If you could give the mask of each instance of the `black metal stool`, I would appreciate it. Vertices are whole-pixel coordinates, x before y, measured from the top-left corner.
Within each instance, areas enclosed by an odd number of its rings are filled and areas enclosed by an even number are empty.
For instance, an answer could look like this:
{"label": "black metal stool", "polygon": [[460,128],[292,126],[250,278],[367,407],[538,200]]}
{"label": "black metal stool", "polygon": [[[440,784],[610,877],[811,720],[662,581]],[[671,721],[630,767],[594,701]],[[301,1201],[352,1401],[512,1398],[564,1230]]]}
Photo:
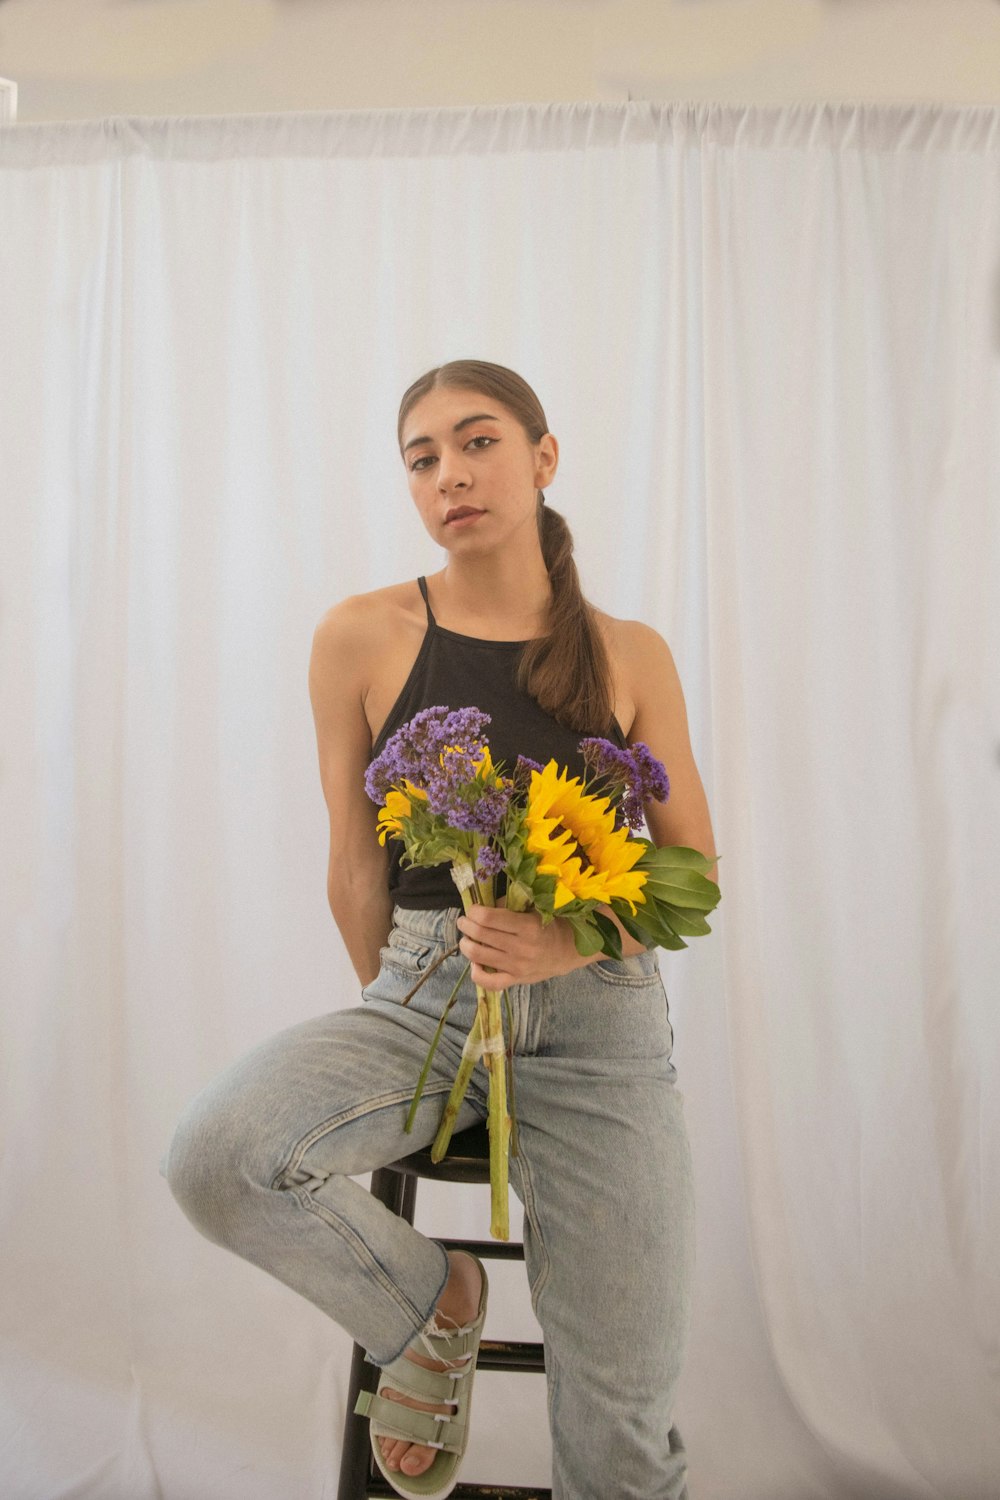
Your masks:
{"label": "black metal stool", "polygon": [[[413,1225],[417,1181],[419,1177],[466,1183],[489,1183],[489,1132],[485,1121],[455,1134],[441,1163],[432,1162],[429,1148],[405,1156],[372,1172],[371,1193],[395,1213]],[[398,1496],[375,1465],[369,1438],[369,1419],[355,1414],[353,1409],[360,1390],[376,1391],[380,1369],[364,1359],[364,1348],[355,1342],[350,1373],[338,1493],[338,1500],[367,1500],[371,1497]],[[475,1368],[544,1373],[544,1345],[540,1342],[483,1341],[480,1345]],[[471,1500],[475,1497],[492,1497],[496,1500],[552,1500],[550,1487],[503,1486],[459,1481],[451,1493],[450,1500]],[[524,1243],[440,1238],[445,1248],[466,1250],[483,1258],[524,1259]]]}

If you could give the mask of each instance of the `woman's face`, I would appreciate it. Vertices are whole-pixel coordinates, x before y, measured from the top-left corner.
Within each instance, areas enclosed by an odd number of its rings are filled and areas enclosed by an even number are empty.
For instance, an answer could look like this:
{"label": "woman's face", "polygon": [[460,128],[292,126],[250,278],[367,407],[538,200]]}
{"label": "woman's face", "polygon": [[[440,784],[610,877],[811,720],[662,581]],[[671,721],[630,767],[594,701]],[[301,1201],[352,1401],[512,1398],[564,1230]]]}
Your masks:
{"label": "woman's face", "polygon": [[[430,535],[445,548],[496,546],[504,536],[522,525],[536,523],[536,489],[545,487],[553,477],[558,459],[558,445],[552,434],[545,434],[538,445],[531,445],[522,426],[501,402],[471,390],[442,388],[431,391],[410,409],[402,433],[403,455],[410,491]],[[479,512],[478,518],[466,522],[446,520],[450,511],[463,507]]]}

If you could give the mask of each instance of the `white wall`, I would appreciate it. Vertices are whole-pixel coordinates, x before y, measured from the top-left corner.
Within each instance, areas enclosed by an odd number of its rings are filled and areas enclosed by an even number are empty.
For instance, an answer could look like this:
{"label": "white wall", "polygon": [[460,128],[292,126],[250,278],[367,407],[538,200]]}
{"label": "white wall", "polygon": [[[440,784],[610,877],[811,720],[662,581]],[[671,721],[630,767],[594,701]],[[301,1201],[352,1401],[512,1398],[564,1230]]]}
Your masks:
{"label": "white wall", "polygon": [[18,123],[129,115],[217,114],[638,98],[768,103],[807,100],[994,104],[1000,100],[1000,0],[102,0],[8,0],[0,6],[0,74],[16,82]]}

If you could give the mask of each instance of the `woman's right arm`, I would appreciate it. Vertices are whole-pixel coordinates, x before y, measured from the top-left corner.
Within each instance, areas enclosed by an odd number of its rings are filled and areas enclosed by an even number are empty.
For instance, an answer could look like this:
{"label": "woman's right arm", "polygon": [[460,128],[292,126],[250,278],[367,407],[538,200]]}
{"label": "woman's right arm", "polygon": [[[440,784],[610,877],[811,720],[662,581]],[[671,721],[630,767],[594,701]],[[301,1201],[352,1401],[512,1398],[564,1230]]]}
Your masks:
{"label": "woman's right arm", "polygon": [[330,608],[315,629],[309,667],[309,689],[316,730],[321,783],[329,814],[330,844],[327,883],[329,906],[363,987],[372,982],[380,969],[379,949],[387,944],[392,922],[392,903],[388,890],[389,848],[378,843],[377,826],[378,808],[365,793],[364,780],[371,748],[371,737],[363,706],[372,632],[358,596],[352,596]]}

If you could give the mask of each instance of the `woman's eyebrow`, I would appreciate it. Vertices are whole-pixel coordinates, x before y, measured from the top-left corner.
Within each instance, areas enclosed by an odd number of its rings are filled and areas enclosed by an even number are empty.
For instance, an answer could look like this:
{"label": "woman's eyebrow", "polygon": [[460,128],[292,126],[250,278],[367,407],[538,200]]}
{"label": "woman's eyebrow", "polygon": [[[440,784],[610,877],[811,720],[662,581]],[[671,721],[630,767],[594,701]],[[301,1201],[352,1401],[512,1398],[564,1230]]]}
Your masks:
{"label": "woman's eyebrow", "polygon": [[[499,418],[487,413],[479,413],[464,417],[453,426],[453,432],[457,432],[471,423],[483,420],[500,422]],[[410,439],[404,446],[404,453],[414,446],[425,443],[429,443],[434,440],[428,436],[424,435]]]}

